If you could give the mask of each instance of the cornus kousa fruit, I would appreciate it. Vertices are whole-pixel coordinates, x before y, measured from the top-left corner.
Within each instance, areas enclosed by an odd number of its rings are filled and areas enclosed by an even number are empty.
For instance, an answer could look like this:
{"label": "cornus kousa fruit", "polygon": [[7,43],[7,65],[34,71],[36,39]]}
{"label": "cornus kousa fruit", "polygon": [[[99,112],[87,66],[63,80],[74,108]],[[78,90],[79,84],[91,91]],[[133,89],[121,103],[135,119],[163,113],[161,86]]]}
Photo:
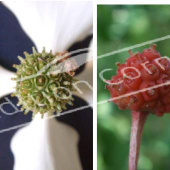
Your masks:
{"label": "cornus kousa fruit", "polygon": [[118,105],[119,109],[130,109],[132,114],[131,140],[130,141],[129,164],[129,170],[137,170],[137,163],[138,159],[140,142],[144,124],[148,115],[151,113],[157,116],[161,116],[166,113],[170,113],[170,58],[166,57],[161,57],[160,53],[156,49],[156,45],[152,45],[149,49],[144,49],[142,53],[133,54],[132,51],[129,51],[130,56],[124,64],[117,63],[118,68],[116,76],[113,76],[111,80],[106,80],[107,88],[110,92],[111,96],[111,101]]}
{"label": "cornus kousa fruit", "polygon": [[33,118],[36,113],[40,113],[43,117],[44,113],[52,114],[54,112],[60,113],[63,109],[66,110],[66,104],[73,105],[73,98],[71,94],[71,90],[73,89],[73,82],[75,81],[73,78],[75,72],[76,66],[74,59],[69,59],[69,53],[58,53],[55,55],[52,54],[52,52],[48,53],[43,49],[42,53],[38,53],[33,47],[33,54],[29,54],[26,52],[24,52],[25,58],[18,56],[20,61],[20,65],[13,65],[17,70],[16,75],[17,77],[12,79],[16,81],[16,91],[11,96],[17,96],[19,101],[18,104],[19,106],[22,105],[21,110],[25,110],[26,115],[29,111],[33,111]]}

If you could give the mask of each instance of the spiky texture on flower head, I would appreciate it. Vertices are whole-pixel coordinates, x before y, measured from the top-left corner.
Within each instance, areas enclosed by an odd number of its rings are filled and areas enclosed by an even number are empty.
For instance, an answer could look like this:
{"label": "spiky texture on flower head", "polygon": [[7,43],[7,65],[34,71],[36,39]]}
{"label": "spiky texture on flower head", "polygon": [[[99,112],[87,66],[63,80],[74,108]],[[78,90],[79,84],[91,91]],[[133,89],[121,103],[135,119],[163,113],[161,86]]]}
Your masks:
{"label": "spiky texture on flower head", "polygon": [[38,53],[33,47],[33,52],[31,55],[24,51],[25,59],[19,56],[17,58],[21,61],[20,65],[13,65],[17,70],[16,75],[18,77],[13,79],[17,81],[16,84],[16,92],[14,92],[12,96],[17,96],[19,101],[17,105],[22,105],[21,110],[25,110],[25,114],[32,110],[33,116],[39,112],[43,116],[45,112],[51,114],[54,112],[58,113],[66,109],[67,104],[73,105],[73,98],[71,95],[71,91],[73,87],[72,84],[74,80],[73,78],[76,67],[75,63],[70,62],[68,53],[58,53],[55,55],[52,54],[52,52],[48,53],[43,49],[42,53]]}

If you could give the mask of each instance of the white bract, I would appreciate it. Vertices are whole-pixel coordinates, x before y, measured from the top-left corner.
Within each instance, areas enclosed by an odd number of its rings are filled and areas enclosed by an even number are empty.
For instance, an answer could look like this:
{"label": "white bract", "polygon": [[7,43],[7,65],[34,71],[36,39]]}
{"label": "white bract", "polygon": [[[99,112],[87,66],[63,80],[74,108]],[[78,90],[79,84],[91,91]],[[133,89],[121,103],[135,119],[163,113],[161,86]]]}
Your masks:
{"label": "white bract", "polygon": [[[47,51],[51,50],[54,52],[62,52],[66,50],[74,43],[84,38],[88,35],[92,33],[93,13],[93,5],[91,1],[86,1],[77,2],[79,1],[61,2],[46,2],[48,1],[40,2],[32,2],[34,1],[26,2],[17,2],[7,1],[3,3],[14,13],[23,29],[33,41],[40,52],[44,46]],[[40,120],[40,115],[37,115],[30,125],[19,130],[14,136],[11,143],[11,147],[15,157],[15,161],[14,170],[59,170],[80,170],[82,169],[78,153],[78,148],[77,146],[79,137],[76,130],[68,126],[53,119],[47,120]],[[10,86],[9,91],[10,93],[12,91]],[[8,80],[7,84],[12,82]],[[0,78],[0,85],[2,81]]]}

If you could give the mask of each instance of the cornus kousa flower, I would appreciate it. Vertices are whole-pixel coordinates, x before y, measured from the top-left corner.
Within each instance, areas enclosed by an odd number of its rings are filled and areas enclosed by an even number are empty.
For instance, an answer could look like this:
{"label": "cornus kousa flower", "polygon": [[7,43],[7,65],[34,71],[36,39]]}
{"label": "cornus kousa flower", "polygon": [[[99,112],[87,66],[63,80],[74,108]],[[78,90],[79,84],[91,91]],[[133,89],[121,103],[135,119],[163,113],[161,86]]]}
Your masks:
{"label": "cornus kousa flower", "polygon": [[[19,60],[21,61],[21,65],[13,65],[17,70],[17,78],[12,79],[17,81],[16,90],[11,96],[17,96],[19,100],[18,105],[22,105],[21,111],[25,109],[25,114],[27,114],[30,110],[33,111],[33,117],[39,112],[43,118],[44,113],[52,114],[54,111],[61,112],[63,109],[66,110],[66,104],[73,105],[73,98],[70,93],[73,88],[72,84],[74,80],[70,74],[74,75],[76,67],[74,62],[74,70],[73,67],[72,60],[69,60],[69,54],[65,53],[60,53],[53,56],[52,52],[48,53],[43,49],[42,53],[38,53],[34,47],[33,50],[33,54],[29,54],[25,52],[26,59],[21,58],[23,57],[18,56]],[[68,66],[63,68],[61,64],[65,61],[64,66]],[[68,72],[68,67],[70,68],[69,73]],[[67,54],[66,56],[63,54]]]}
{"label": "cornus kousa flower", "polygon": [[[41,2],[36,1],[28,2],[14,2],[4,2],[0,3],[0,36],[1,34],[0,48],[0,115],[3,119],[0,125],[0,131],[3,132],[13,129],[10,133],[0,133],[0,150],[4,152],[0,156],[0,169],[14,169],[35,170],[60,169],[64,170],[73,169],[88,169],[92,167],[92,124],[93,120],[92,115],[92,108],[90,107],[83,109],[88,104],[86,98],[88,102],[92,101],[92,95],[90,87],[86,90],[91,93],[86,93],[84,86],[80,87],[78,83],[85,82],[91,80],[91,63],[86,61],[93,56],[89,53],[92,49],[89,45],[92,38],[93,24],[93,6],[92,2],[80,1],[82,2],[57,1],[49,2],[45,1]],[[31,112],[35,115],[33,121],[31,118]],[[78,97],[75,93],[80,94],[81,90],[83,94]],[[15,82],[9,79],[14,76]],[[32,52],[31,47],[36,47]],[[9,96],[13,92],[14,97]],[[70,53],[63,53],[68,50]],[[76,83],[73,76],[76,76]],[[23,109],[26,115],[28,116],[23,115]],[[24,56],[23,51],[27,51]],[[18,61],[17,56],[21,56]],[[45,119],[41,119],[44,114]],[[7,72],[7,69],[13,72]],[[55,111],[56,114],[51,114]],[[75,70],[78,66],[80,68]],[[41,50],[45,47],[45,50]]]}
{"label": "cornus kousa flower", "polygon": [[132,114],[132,121],[131,136],[129,158],[129,170],[137,170],[137,162],[139,153],[139,149],[143,127],[146,119],[149,114],[153,114],[157,116],[162,116],[166,113],[170,113],[170,59],[167,57],[161,57],[160,53],[156,49],[156,45],[152,45],[150,48],[146,49],[141,53],[137,52],[136,54],[133,54],[132,51],[129,51],[130,56],[124,64],[117,63],[118,68],[117,75],[113,76],[111,80],[107,81],[107,88],[110,92],[111,96],[111,100],[117,105],[118,105],[119,109],[130,109]]}

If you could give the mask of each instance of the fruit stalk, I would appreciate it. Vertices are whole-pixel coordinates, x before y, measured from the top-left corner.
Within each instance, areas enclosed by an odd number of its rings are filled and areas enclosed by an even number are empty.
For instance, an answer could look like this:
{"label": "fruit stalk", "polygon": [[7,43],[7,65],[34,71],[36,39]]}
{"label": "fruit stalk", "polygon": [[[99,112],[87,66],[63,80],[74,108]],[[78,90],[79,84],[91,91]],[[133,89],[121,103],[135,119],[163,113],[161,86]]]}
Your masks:
{"label": "fruit stalk", "polygon": [[141,112],[134,111],[130,112],[132,113],[132,118],[131,135],[130,143],[129,160],[129,170],[137,170],[137,165],[139,154],[141,138],[142,138],[142,134],[144,125],[149,114],[150,113],[145,112]]}

